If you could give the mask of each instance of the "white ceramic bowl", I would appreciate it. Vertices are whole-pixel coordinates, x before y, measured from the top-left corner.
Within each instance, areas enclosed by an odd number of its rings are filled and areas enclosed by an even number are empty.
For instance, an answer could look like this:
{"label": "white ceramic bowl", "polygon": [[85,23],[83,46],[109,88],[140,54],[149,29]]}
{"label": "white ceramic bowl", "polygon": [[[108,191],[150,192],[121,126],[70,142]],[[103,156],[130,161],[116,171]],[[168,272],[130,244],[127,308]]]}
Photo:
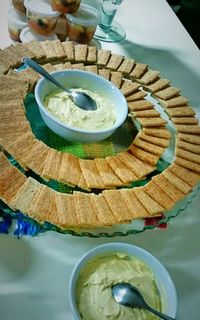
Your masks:
{"label": "white ceramic bowl", "polygon": [[118,252],[122,252],[135,257],[144,262],[152,271],[154,275],[155,281],[161,298],[162,312],[172,317],[176,317],[177,305],[177,295],[175,287],[173,281],[170,276],[168,272],[158,259],[151,254],[145,250],[139,247],[130,244],[124,243],[109,243],[102,245],[98,246],[92,249],[82,256],[73,269],[69,284],[69,301],[73,316],[75,320],[81,320],[78,309],[76,303],[76,297],[75,293],[77,280],[79,276],[80,272],[89,261],[95,257],[111,253]]}
{"label": "white ceramic bowl", "polygon": [[128,108],[127,103],[123,95],[119,89],[109,81],[93,73],[77,70],[65,70],[63,71],[57,71],[51,73],[56,79],[68,88],[75,88],[75,87],[89,90],[97,93],[102,94],[110,100],[113,104],[115,108],[116,120],[114,124],[110,127],[105,129],[99,130],[89,130],[76,128],[69,125],[65,124],[60,121],[50,113],[47,110],[44,106],[43,101],[46,96],[57,89],[55,85],[43,78],[38,81],[35,88],[35,97],[42,117],[47,126],[53,131],[60,136],[67,140],[73,141],[86,142],[93,142],[103,140],[110,136],[119,126],[121,126],[126,119],[128,112]]}

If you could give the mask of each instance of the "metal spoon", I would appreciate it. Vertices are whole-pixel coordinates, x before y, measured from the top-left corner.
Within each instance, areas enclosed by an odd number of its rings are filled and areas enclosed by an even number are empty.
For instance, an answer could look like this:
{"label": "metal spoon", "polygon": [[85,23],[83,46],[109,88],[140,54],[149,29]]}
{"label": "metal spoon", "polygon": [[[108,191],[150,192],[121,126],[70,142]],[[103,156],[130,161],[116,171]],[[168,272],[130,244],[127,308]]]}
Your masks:
{"label": "metal spoon", "polygon": [[24,63],[35,71],[40,74],[48,80],[52,82],[66,92],[75,104],[79,107],[85,110],[96,110],[97,108],[96,102],[88,95],[86,93],[74,91],[71,89],[67,89],[51,75],[41,66],[33,60],[30,58],[26,57],[22,59]]}
{"label": "metal spoon", "polygon": [[144,299],[142,295],[138,289],[132,285],[127,283],[118,283],[120,284],[113,285],[112,288],[112,294],[115,300],[119,303],[125,306],[127,306],[133,308],[143,308],[147,310],[161,318],[165,320],[177,320],[160,312],[154,309],[147,304]]}

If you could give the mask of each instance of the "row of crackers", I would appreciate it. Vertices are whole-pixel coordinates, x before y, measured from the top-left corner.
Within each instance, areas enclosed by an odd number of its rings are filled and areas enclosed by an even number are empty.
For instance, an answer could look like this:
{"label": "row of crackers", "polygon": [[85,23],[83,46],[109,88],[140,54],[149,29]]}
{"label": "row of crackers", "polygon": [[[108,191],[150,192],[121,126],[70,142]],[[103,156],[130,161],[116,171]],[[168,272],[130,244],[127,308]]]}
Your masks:
{"label": "row of crackers", "polygon": [[60,193],[40,183],[32,178],[26,178],[17,168],[10,164],[10,163],[2,152],[0,154],[0,199],[4,201],[9,207],[20,212],[41,223],[48,222],[64,229],[71,228],[90,228],[108,226],[124,223],[129,223],[135,219],[147,217],[158,216],[162,212],[166,210],[170,210],[178,200],[182,199],[192,188],[197,183],[199,176],[176,164],[171,165],[164,173],[154,177],[146,186],[131,189],[105,190],[100,194],[78,192],[76,191],[72,194],[66,194]]}
{"label": "row of crackers", "polygon": [[[27,89],[27,84],[20,72],[18,79],[16,83],[16,77],[11,75],[5,75],[0,77],[2,88],[0,92],[0,119],[1,123],[0,134],[0,141],[2,146],[8,152],[26,169],[30,169],[39,175],[46,179],[51,179],[60,181],[67,184],[79,186],[84,189],[90,189],[94,188],[101,189],[127,185],[134,181],[143,179],[156,168],[156,164],[160,156],[168,145],[170,136],[167,130],[162,126],[165,122],[160,116],[158,112],[154,116],[154,124],[152,128],[152,121],[148,122],[148,117],[142,114],[142,119],[139,114],[144,111],[140,109],[147,105],[153,107],[151,103],[143,99],[135,101],[135,107],[138,111],[138,119],[143,125],[142,130],[130,146],[129,150],[121,152],[116,156],[106,157],[105,159],[97,158],[93,160],[80,159],[67,153],[63,153],[50,148],[41,141],[37,140],[33,134],[29,123],[26,118],[24,111],[23,99]],[[134,92],[138,92],[138,86],[134,86]],[[6,92],[6,88],[10,88],[9,92]],[[45,66],[49,69],[49,63]],[[132,89],[131,95],[134,94]]]}

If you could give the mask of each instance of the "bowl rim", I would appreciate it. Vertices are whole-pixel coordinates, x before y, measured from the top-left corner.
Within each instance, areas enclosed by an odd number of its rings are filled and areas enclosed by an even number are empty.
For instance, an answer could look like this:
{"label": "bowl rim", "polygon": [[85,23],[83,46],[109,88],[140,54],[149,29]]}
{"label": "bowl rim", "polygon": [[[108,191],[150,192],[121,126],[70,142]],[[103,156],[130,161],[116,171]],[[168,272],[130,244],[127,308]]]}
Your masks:
{"label": "bowl rim", "polygon": [[54,71],[49,73],[52,75],[60,74],[64,72],[76,73],[85,74],[89,75],[89,77],[100,78],[101,80],[102,81],[106,83],[111,87],[118,92],[122,99],[124,103],[124,107],[126,107],[126,111],[125,108],[120,119],[120,124],[115,121],[115,122],[111,127],[100,130],[88,130],[74,127],[69,125],[62,122],[49,112],[48,111],[44,106],[39,94],[39,89],[42,83],[46,81],[48,81],[43,77],[38,81],[35,87],[34,92],[36,101],[38,106],[45,114],[47,116],[58,124],[64,128],[72,131],[77,133],[81,133],[89,135],[108,133],[108,132],[113,131],[122,125],[126,119],[128,115],[128,105],[126,100],[124,96],[120,90],[111,82],[103,77],[91,72],[76,69],[70,70],[72,69],[65,69],[67,70]]}
{"label": "bowl rim", "polygon": [[[68,290],[69,302],[72,313],[76,320],[81,320],[79,313],[76,303],[75,296],[75,289],[78,276],[80,272],[89,261],[95,257],[107,254],[110,252],[114,253],[115,252],[127,252],[127,254],[131,255],[147,263],[148,267],[152,268],[157,266],[162,273],[165,277],[165,284],[167,280],[168,289],[170,290],[170,299],[171,311],[168,315],[172,317],[176,317],[177,309],[177,293],[175,285],[171,276],[166,268],[157,257],[156,257],[148,251],[138,246],[128,243],[117,242],[109,243],[99,245],[92,248],[80,257],[80,258],[76,263],[73,269],[70,277]],[[156,286],[158,282],[158,278],[152,269],[155,278]]]}

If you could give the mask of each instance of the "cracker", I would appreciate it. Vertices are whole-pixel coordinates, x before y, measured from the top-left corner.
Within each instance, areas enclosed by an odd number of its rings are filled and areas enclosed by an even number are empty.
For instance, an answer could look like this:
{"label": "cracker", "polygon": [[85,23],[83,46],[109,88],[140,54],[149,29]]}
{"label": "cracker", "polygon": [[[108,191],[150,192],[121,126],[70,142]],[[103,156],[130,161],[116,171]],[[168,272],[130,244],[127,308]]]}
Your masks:
{"label": "cracker", "polygon": [[122,223],[123,222],[128,222],[132,219],[132,215],[122,196],[120,191],[118,190],[104,190],[102,193],[108,204],[112,212],[112,213],[118,222]]}
{"label": "cracker", "polygon": [[141,86],[139,83],[134,82],[124,79],[121,87],[121,90],[124,95],[127,96],[131,94],[136,92]]}
{"label": "cracker", "polygon": [[41,175],[44,168],[45,161],[48,151],[49,147],[44,143],[43,142],[36,139],[35,139],[33,144],[32,142],[32,147],[29,152],[26,156],[24,156],[23,160],[26,166],[31,169],[31,170],[37,174]]}
{"label": "cracker", "polygon": [[[34,137],[32,133],[31,132],[19,133],[17,136],[16,134],[14,140],[12,134],[10,138],[8,135],[7,139],[2,139],[1,143],[5,150],[14,157],[16,161],[24,167],[26,167],[25,163],[24,158],[30,151],[32,149],[32,145],[34,140]],[[22,147],[23,145],[23,149]]]}
{"label": "cracker", "polygon": [[3,171],[8,169],[10,166],[10,164],[7,158],[4,153],[0,151],[0,173],[1,175]]}
{"label": "cracker", "polygon": [[149,196],[155,200],[163,207],[167,210],[171,210],[175,203],[171,198],[167,196],[167,194],[163,192],[161,188],[156,184],[155,183],[154,181],[150,181],[144,186],[144,190]]}
{"label": "cracker", "polygon": [[14,123],[10,123],[9,119],[7,123],[4,121],[5,122],[1,124],[0,129],[0,136],[3,137],[5,133],[5,135],[6,135],[10,133],[19,132],[21,133],[30,131],[30,125],[28,121],[22,120],[17,121]]}
{"label": "cracker", "polygon": [[147,210],[138,199],[135,195],[132,189],[119,189],[120,192],[124,201],[128,207],[133,219],[144,218],[149,216],[149,212]]}
{"label": "cracker", "polygon": [[15,88],[15,89],[18,88],[20,90],[21,87],[25,85],[28,85],[29,88],[29,85],[27,80],[23,79],[21,79],[21,78],[16,81],[16,77],[5,75],[0,75],[0,86],[1,90],[3,89],[7,89],[7,90]]}
{"label": "cracker", "polygon": [[78,62],[85,62],[87,57],[87,53],[88,47],[86,44],[78,44],[74,46],[74,53],[75,61]]}
{"label": "cracker", "polygon": [[176,128],[178,132],[189,134],[200,135],[200,126],[196,125],[175,125]]}
{"label": "cracker", "polygon": [[43,49],[48,60],[56,60],[60,59],[65,58],[67,54],[66,53],[64,49],[60,40],[56,40],[50,41],[51,40],[40,41],[40,45]]}
{"label": "cracker", "polygon": [[58,222],[57,215],[58,217],[55,196],[56,192],[53,190],[44,185],[40,185],[37,193],[33,199],[30,204],[30,207],[27,212],[30,216],[38,221],[43,222],[47,221],[53,224],[55,224]]}
{"label": "cracker", "polygon": [[78,223],[78,226],[93,227],[100,225],[100,223],[99,219],[98,219],[92,203],[91,196],[92,195],[80,192],[75,191],[73,194],[74,196],[74,202],[76,211],[76,215]]}
{"label": "cracker", "polygon": [[67,60],[71,62],[72,60],[73,62],[75,58],[74,55],[74,46],[72,41],[64,41],[63,43],[62,41],[62,46],[65,52]]}
{"label": "cracker", "polygon": [[29,211],[31,203],[34,201],[35,197],[39,191],[40,187],[41,186],[39,182],[34,179],[30,177],[29,177],[22,186],[19,190],[16,195],[13,199],[11,203],[11,206],[16,209],[22,211],[23,213],[27,213]]}
{"label": "cracker", "polygon": [[183,199],[185,195],[165,178],[163,174],[159,174],[159,175],[153,177],[152,180],[155,183],[161,188],[163,192],[167,194],[167,196],[171,198],[174,202],[178,202],[176,201]]}
{"label": "cracker", "polygon": [[98,50],[97,51],[97,65],[104,66],[106,66],[108,62],[111,55],[111,51],[110,50],[100,49]]}
{"label": "cracker", "polygon": [[95,64],[97,60],[97,48],[94,46],[88,46],[87,58],[87,62],[89,63],[93,63]]}
{"label": "cracker", "polygon": [[0,53],[0,74],[6,74],[8,71],[10,67],[10,62],[5,60],[4,57],[2,60],[1,54],[1,50]]}
{"label": "cracker", "polygon": [[84,67],[85,71],[91,72],[97,74],[98,74],[98,69],[96,65],[88,65]]}
{"label": "cracker", "polygon": [[157,97],[161,99],[166,100],[170,99],[176,96],[180,93],[181,90],[179,88],[170,86],[171,87],[168,87],[162,90],[158,91],[155,93],[153,94]]}
{"label": "cracker", "polygon": [[110,80],[111,71],[107,69],[99,69],[98,72],[99,76],[101,76],[108,80]]}
{"label": "cracker", "polygon": [[135,101],[133,101],[128,103],[129,110],[132,111],[142,111],[146,110],[153,109],[153,104],[151,102],[144,99],[141,100]]}
{"label": "cracker", "polygon": [[184,150],[178,147],[176,147],[176,155],[179,157],[183,158],[192,162],[196,162],[196,163],[200,164],[200,155],[189,151]]}
{"label": "cracker", "polygon": [[101,194],[99,195],[91,194],[91,200],[95,211],[98,218],[102,225],[106,226],[106,225],[110,226],[117,223],[117,220],[114,215],[113,215],[111,210],[103,195]]}
{"label": "cracker", "polygon": [[117,87],[119,88],[121,87],[122,79],[122,73],[117,71],[111,71],[111,77],[110,81]]}
{"label": "cracker", "polygon": [[56,192],[55,196],[55,200],[57,209],[57,220],[56,224],[63,228],[72,227],[77,226],[78,223],[77,218],[75,213],[75,209],[74,196],[70,194],[65,194],[57,192]]}
{"label": "cracker", "polygon": [[195,112],[188,106],[179,106],[181,107],[167,108],[167,113],[168,113],[170,117],[191,117],[195,115]]}
{"label": "cracker", "polygon": [[[7,166],[4,162],[4,170],[2,170],[2,166],[1,165],[0,178],[0,199],[2,200],[12,208],[16,208],[12,205],[12,201],[15,197],[19,190],[24,184],[26,180],[26,178],[18,169],[13,166],[6,160],[7,162]],[[2,165],[2,161],[0,158],[1,163]]]}
{"label": "cracker", "polygon": [[132,114],[134,116],[137,118],[147,118],[152,117],[150,118],[159,117],[160,115],[160,113],[156,110],[152,108],[152,109],[145,110],[133,111]]}
{"label": "cracker", "polygon": [[84,70],[85,67],[83,63],[73,63],[72,65],[72,69]]}
{"label": "cracker", "polygon": [[1,48],[0,50],[0,66],[1,74],[3,74],[7,72],[11,66],[11,64],[10,60],[6,54]]}
{"label": "cracker", "polygon": [[184,141],[194,144],[200,145],[200,139],[199,135],[187,134],[183,133],[179,133],[178,135],[178,139],[182,141]]}
{"label": "cracker", "polygon": [[199,123],[197,119],[194,117],[187,117],[183,116],[185,117],[171,117],[172,122],[175,124],[181,124],[196,125]]}
{"label": "cracker", "polygon": [[[24,123],[24,121],[17,121],[16,123],[8,126],[7,124],[5,125],[1,124],[0,129],[0,140],[2,145],[6,150],[7,148],[7,147],[4,142],[5,142],[5,137],[11,136],[10,137],[16,136],[15,137],[22,135],[23,133],[27,133],[31,132],[29,123]],[[19,126],[19,128],[15,127],[18,126]]]}
{"label": "cracker", "polygon": [[118,177],[105,159],[97,158],[95,158],[94,161],[98,170],[99,173],[103,182],[104,186],[108,187],[106,188],[113,187],[123,185],[123,183]]}
{"label": "cracker", "polygon": [[146,209],[151,215],[155,215],[163,211],[164,209],[165,208],[158,203],[158,202],[153,199],[144,191],[144,187],[138,187],[133,189],[133,192],[138,199],[143,205]]}
{"label": "cracker", "polygon": [[87,185],[88,189],[95,188],[99,189],[103,189],[105,186],[102,180],[95,162],[92,160],[80,159],[79,162],[83,176]]}
{"label": "cracker", "polygon": [[159,127],[165,125],[167,122],[163,119],[160,117],[152,117],[150,118],[139,118],[138,120],[143,127],[157,127],[155,126]]}
{"label": "cracker", "polygon": [[142,84],[146,85],[155,81],[159,76],[160,72],[156,70],[151,70],[149,69],[138,81]]}
{"label": "cracker", "polygon": [[73,155],[72,155],[68,153],[64,153],[62,157],[58,178],[61,182],[74,186],[79,186],[84,189],[88,188],[84,180],[82,179],[83,177],[79,162],[79,159]]}
{"label": "cracker", "polygon": [[125,75],[129,75],[131,72],[135,64],[135,60],[133,59],[125,58],[124,56],[124,59],[118,69],[118,71],[122,72]]}
{"label": "cracker", "polygon": [[130,147],[129,148],[130,152],[137,158],[146,162],[152,165],[153,166],[155,166],[158,160],[158,156],[156,155],[143,150],[137,147],[132,143]]}
{"label": "cracker", "polygon": [[9,70],[9,73],[7,73],[11,76],[16,77],[16,80],[22,79],[23,80],[27,81],[27,82],[29,85],[29,91],[32,91],[34,88],[39,77],[40,76],[34,76],[34,70],[32,74],[33,75],[30,75],[24,72],[20,72],[20,73],[13,70]]}
{"label": "cracker", "polygon": [[200,180],[200,176],[198,174],[191,170],[185,168],[175,163],[173,163],[169,168],[171,172],[172,172],[180,178],[187,183],[192,187],[194,187]]}
{"label": "cracker", "polygon": [[46,71],[50,73],[55,71],[57,69],[54,67],[55,66],[50,63],[47,63],[43,65],[43,67]]}
{"label": "cracker", "polygon": [[170,82],[168,79],[161,79],[163,78],[156,80],[155,82],[151,84],[145,85],[145,88],[149,89],[147,90],[149,91],[153,93],[154,93],[163,89],[164,89],[169,86]]}
{"label": "cracker", "polygon": [[200,166],[199,164],[185,159],[178,156],[176,156],[175,163],[178,164],[183,167],[194,171],[200,173]]}
{"label": "cracker", "polygon": [[6,55],[8,60],[10,60],[9,67],[15,68],[20,66],[21,64],[21,62],[22,56],[15,52],[13,52],[14,48],[13,50],[14,46],[12,45],[9,46],[3,49],[4,55]]}
{"label": "cracker", "polygon": [[68,61],[64,63],[65,69],[72,69],[72,65],[71,62]]}
{"label": "cracker", "polygon": [[59,71],[67,69],[64,63],[57,63],[59,64],[54,64],[54,67],[56,71]]}
{"label": "cracker", "polygon": [[1,122],[4,123],[11,122],[13,121],[13,117],[18,123],[18,121],[22,122],[26,121],[26,118],[24,114],[23,110],[16,110],[12,109],[14,110],[9,110],[5,112],[2,112],[0,111]]}
{"label": "cracker", "polygon": [[23,43],[24,48],[25,47],[34,54],[34,59],[39,60],[41,60],[45,56],[44,52],[37,41],[36,40],[32,40],[34,41],[31,41],[27,43]]}
{"label": "cracker", "polygon": [[27,68],[19,72],[17,72],[17,76],[19,76],[23,77],[24,75],[24,79],[28,78],[26,79],[30,81],[32,80],[33,83],[36,83],[40,77],[38,73],[35,72],[35,71],[30,68]]}
{"label": "cracker", "polygon": [[162,138],[167,139],[169,139],[171,136],[170,132],[164,127],[159,127],[161,128],[157,127],[159,128],[143,128],[142,131],[144,134],[154,137]]}
{"label": "cracker", "polygon": [[148,142],[141,139],[140,138],[139,136],[136,136],[135,140],[134,138],[133,144],[139,148],[140,148],[146,151],[159,156],[163,153],[164,149],[164,148],[153,144],[153,143]]}
{"label": "cracker", "polygon": [[124,184],[129,184],[133,181],[139,180],[138,179],[138,177],[133,172],[130,168],[126,167],[126,165],[121,161],[119,156],[112,156],[110,157],[106,157],[106,160],[111,167],[115,173]]}
{"label": "cracker", "polygon": [[[16,98],[16,100],[12,99],[13,100],[0,100],[0,111],[1,115],[12,114],[12,113],[15,114],[15,113],[22,116],[23,114],[24,118],[24,124],[25,122],[28,126],[29,124],[25,116],[25,109],[22,98]],[[2,118],[0,118],[0,121],[2,125],[6,125],[11,126],[13,125],[12,120],[13,122],[13,117],[9,122],[2,121]],[[19,131],[20,127],[15,130]],[[17,100],[18,99],[20,100]]]}
{"label": "cracker", "polygon": [[183,193],[186,194],[190,192],[192,188],[191,187],[190,185],[177,176],[172,172],[171,172],[169,168],[168,168],[162,172],[162,173],[167,180],[172,184],[179,190]]}
{"label": "cracker", "polygon": [[160,103],[165,107],[167,108],[171,108],[178,107],[183,105],[187,105],[188,101],[188,99],[180,95],[180,96],[174,98],[170,98],[172,99],[166,101],[166,100],[159,99]]}
{"label": "cracker", "polygon": [[115,71],[118,69],[122,62],[124,58],[122,55],[114,54],[113,53],[110,57],[110,58],[107,64],[107,68]]}
{"label": "cracker", "polygon": [[178,148],[188,151],[192,152],[196,154],[200,155],[200,145],[198,145],[194,144],[179,140],[176,145],[177,145]]}
{"label": "cracker", "polygon": [[138,178],[142,178],[149,174],[150,173],[155,170],[155,167],[135,157],[131,153],[127,151],[122,151],[124,152],[121,152],[117,155],[119,156],[121,161],[128,167],[129,167]]}
{"label": "cracker", "polygon": [[146,93],[142,91],[138,90],[138,92],[136,92],[127,96],[126,97],[127,102],[136,101],[138,100],[142,100],[146,95]]}
{"label": "cracker", "polygon": [[47,155],[45,160],[44,167],[42,172],[42,176],[47,179],[51,179],[58,180],[59,173],[62,161],[62,159],[63,153],[51,148],[48,148]]}
{"label": "cracker", "polygon": [[165,148],[169,146],[169,139],[162,138],[158,137],[153,137],[155,136],[148,135],[143,132],[143,129],[139,134],[139,138],[143,140],[151,143],[158,146],[163,147]]}
{"label": "cracker", "polygon": [[131,73],[130,74],[130,78],[133,79],[139,79],[144,75],[147,70],[148,66],[147,64],[140,63],[136,63]]}
{"label": "cracker", "polygon": [[8,100],[16,99],[20,101],[24,99],[26,96],[29,86],[28,84],[25,84],[20,87],[22,88],[16,88],[18,87],[9,90],[5,89],[0,90],[0,104],[2,100],[10,101]]}
{"label": "cracker", "polygon": [[32,58],[32,59],[35,58],[35,54],[28,48],[20,43],[15,43],[15,44],[12,49],[12,53],[16,54],[22,58],[26,56]]}

